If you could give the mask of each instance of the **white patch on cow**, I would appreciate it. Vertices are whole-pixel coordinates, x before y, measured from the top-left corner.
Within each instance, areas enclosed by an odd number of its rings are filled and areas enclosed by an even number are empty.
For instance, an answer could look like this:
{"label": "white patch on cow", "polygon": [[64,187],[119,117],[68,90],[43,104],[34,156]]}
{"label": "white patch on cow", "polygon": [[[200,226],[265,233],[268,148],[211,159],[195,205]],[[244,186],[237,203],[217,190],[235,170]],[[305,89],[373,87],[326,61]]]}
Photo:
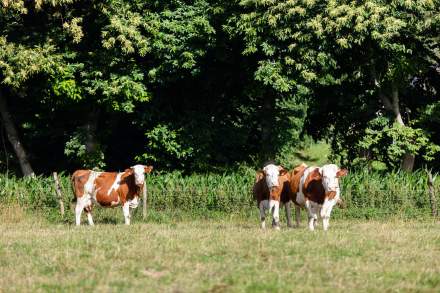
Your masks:
{"label": "white patch on cow", "polygon": [[122,207],[124,216],[125,222],[126,225],[130,225],[130,208],[129,203],[128,201],[124,203]]}
{"label": "white patch on cow", "polygon": [[269,164],[263,168],[264,174],[265,172],[265,177],[268,188],[270,189],[270,188],[279,186],[279,180],[278,182],[279,174],[279,167],[273,164]]}
{"label": "white patch on cow", "polygon": [[334,164],[326,164],[328,165],[324,165],[321,169],[320,172],[323,178],[322,177],[323,186],[326,192],[335,191],[339,190],[339,180],[336,176],[337,171],[338,172],[339,168]]}
{"label": "white patch on cow", "polygon": [[[84,192],[82,196],[77,198],[77,200],[75,210],[75,215],[76,225],[79,226],[81,222],[81,214],[85,207],[90,207],[92,204],[93,197],[95,193],[95,188],[94,183],[95,179],[103,172],[99,172],[91,171],[88,179],[84,186]],[[90,223],[89,217],[88,215],[89,225]],[[96,200],[96,195],[95,197],[95,202]],[[92,222],[93,224],[93,219]]]}
{"label": "white patch on cow", "polygon": [[84,208],[84,206],[82,204],[81,198],[78,198],[77,201],[75,209],[75,213],[76,225],[79,226],[81,222],[81,215]]}
{"label": "white patch on cow", "polygon": [[305,206],[306,201],[305,198],[303,191],[303,187],[306,180],[310,173],[311,172],[318,167],[309,167],[305,169],[303,174],[300,180],[299,191],[297,192],[296,199],[297,203],[301,206]]}
{"label": "white patch on cow", "polygon": [[326,199],[325,200],[321,208],[320,214],[321,218],[330,217],[332,209],[337,202],[337,200],[335,199],[330,199],[332,200]]}
{"label": "white patch on cow", "polygon": [[[107,195],[110,195],[113,190],[117,191],[117,190],[120,186],[120,184],[121,178],[124,173],[118,173],[115,180],[112,185],[109,189],[107,193]],[[118,200],[119,202],[119,197]]]}
{"label": "white patch on cow", "polygon": [[323,218],[323,230],[326,231],[328,230],[329,226],[329,219],[330,218],[327,217]]}
{"label": "white patch on cow", "polygon": [[87,212],[87,216],[89,225],[93,226],[94,224],[91,212]]}
{"label": "white patch on cow", "polygon": [[277,229],[279,229],[279,209],[280,205],[279,201],[274,200],[270,200],[269,203],[269,211],[271,211],[273,219],[273,226]]}
{"label": "white patch on cow", "polygon": [[145,170],[145,166],[143,165],[136,165],[130,168],[134,171],[135,180],[135,184],[138,185],[144,184],[145,178],[145,173],[144,175]]}

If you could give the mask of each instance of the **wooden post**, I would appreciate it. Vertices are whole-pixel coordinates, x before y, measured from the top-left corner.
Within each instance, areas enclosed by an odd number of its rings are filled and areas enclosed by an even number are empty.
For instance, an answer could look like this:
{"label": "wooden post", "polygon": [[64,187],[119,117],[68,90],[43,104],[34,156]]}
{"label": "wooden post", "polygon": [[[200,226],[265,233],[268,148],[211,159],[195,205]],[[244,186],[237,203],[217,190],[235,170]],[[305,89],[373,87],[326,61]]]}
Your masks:
{"label": "wooden post", "polygon": [[143,187],[143,219],[145,219],[147,215],[147,181],[145,177],[145,181]]}
{"label": "wooden post", "polygon": [[433,217],[437,217],[438,215],[437,204],[435,196],[434,181],[434,180],[430,171],[427,170],[428,178],[428,188],[430,201],[432,214]]}
{"label": "wooden post", "polygon": [[60,185],[59,180],[57,174],[57,172],[53,172],[53,175],[55,183],[55,188],[57,196],[59,203],[61,216],[64,217],[64,204],[62,198],[62,194]]}

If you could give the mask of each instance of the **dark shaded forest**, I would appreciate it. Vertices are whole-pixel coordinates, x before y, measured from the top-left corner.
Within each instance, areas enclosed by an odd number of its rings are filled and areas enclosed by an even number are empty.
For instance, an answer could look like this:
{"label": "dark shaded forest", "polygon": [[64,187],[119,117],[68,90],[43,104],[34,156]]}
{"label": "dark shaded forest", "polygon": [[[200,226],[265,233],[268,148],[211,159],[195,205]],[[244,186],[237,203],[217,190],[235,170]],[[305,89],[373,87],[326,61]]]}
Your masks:
{"label": "dark shaded forest", "polygon": [[0,92],[1,140],[0,171],[26,175],[81,168],[121,170],[137,162],[147,162],[159,170],[181,170],[187,172],[219,172],[245,164],[255,166],[271,158],[288,165],[289,155],[315,141],[326,141],[331,145],[332,159],[345,166],[388,170],[403,169],[409,171],[419,168],[440,169],[440,1],[313,1],[271,1],[267,0],[241,1],[144,1],[134,0],[82,1],[66,0],[4,1],[0,5]]}

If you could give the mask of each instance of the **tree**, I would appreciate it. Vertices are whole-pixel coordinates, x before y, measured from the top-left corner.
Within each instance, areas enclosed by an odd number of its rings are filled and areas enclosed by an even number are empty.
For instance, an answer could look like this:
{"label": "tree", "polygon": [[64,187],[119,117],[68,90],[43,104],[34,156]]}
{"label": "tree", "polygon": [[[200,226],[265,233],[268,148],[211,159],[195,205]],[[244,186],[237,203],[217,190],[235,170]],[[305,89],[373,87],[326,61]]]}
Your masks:
{"label": "tree", "polygon": [[[366,127],[368,121],[375,118],[374,114],[383,109],[393,114],[395,120],[402,128],[411,128],[411,123],[402,112],[404,94],[410,86],[411,80],[417,75],[426,71],[434,64],[438,64],[438,46],[439,4],[434,1],[394,1],[390,2],[380,1],[357,2],[335,1],[241,1],[240,4],[247,10],[236,20],[238,33],[242,35],[246,45],[243,53],[257,55],[259,59],[259,67],[255,74],[257,79],[279,92],[298,92],[302,88],[306,88],[312,98],[309,116],[312,121],[320,120],[320,133],[325,125],[332,137],[341,139],[333,144],[335,151],[339,148],[350,148],[351,155],[361,155],[355,148]],[[402,142],[408,152],[404,153],[401,167],[406,170],[413,169],[415,151],[410,147],[412,140]],[[346,143],[348,137],[353,137],[355,143]],[[425,133],[427,145],[431,143],[428,134]],[[359,117],[364,117],[364,121],[359,121]]]}

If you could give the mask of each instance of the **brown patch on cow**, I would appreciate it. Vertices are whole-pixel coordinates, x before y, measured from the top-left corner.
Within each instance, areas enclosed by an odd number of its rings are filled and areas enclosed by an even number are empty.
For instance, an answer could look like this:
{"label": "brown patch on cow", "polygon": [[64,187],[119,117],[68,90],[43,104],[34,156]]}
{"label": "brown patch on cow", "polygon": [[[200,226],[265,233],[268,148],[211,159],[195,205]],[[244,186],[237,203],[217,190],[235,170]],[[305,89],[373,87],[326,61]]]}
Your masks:
{"label": "brown patch on cow", "polygon": [[255,183],[253,187],[253,196],[255,200],[256,198],[257,203],[257,207],[259,207],[259,203],[264,200],[268,200],[270,199],[279,201],[285,203],[289,201],[293,198],[293,194],[291,193],[289,183],[290,185],[290,173],[285,168],[280,168],[280,174],[278,179],[279,181],[279,186],[269,189],[266,184],[265,175],[263,171],[257,171],[256,176]]}
{"label": "brown patch on cow", "polygon": [[111,190],[110,194],[108,194],[110,189],[114,183],[117,177],[118,173],[114,172],[105,172],[101,174],[96,178],[95,183],[95,188],[97,188],[96,197],[97,202],[101,205],[105,207],[113,207],[118,205],[123,204],[129,200],[132,200],[135,196],[139,195],[140,191],[143,186],[137,186],[135,182],[133,170],[129,169],[126,169],[123,174],[122,174],[118,183],[118,188]]}
{"label": "brown patch on cow", "polygon": [[319,204],[323,204],[326,195],[325,194],[325,190],[322,183],[322,177],[320,173],[319,172],[319,168],[315,168],[314,170],[310,172],[306,179],[304,183],[303,190],[304,196],[308,199]]}
{"label": "brown patch on cow", "polygon": [[269,191],[267,185],[265,181],[264,175],[262,171],[257,171],[255,182],[253,188],[253,196],[254,198],[257,202],[257,206],[258,208],[261,201],[269,198]]}
{"label": "brown patch on cow", "polygon": [[307,166],[306,164],[302,163],[302,164],[294,168],[295,169],[291,172],[290,181],[290,189],[293,195],[293,197],[292,199],[295,204],[299,204],[298,203],[296,199],[296,195],[299,191],[300,184],[301,178],[302,177]]}
{"label": "brown patch on cow", "polygon": [[151,173],[153,169],[153,166],[145,166],[144,168],[144,172],[147,174]]}
{"label": "brown patch on cow", "polygon": [[126,202],[119,198],[119,193],[114,189],[108,194],[110,189],[115,181],[117,177],[118,173],[114,172],[103,172],[96,178],[94,183],[96,190],[96,201],[102,206],[106,207],[110,207],[115,206],[114,202],[121,202],[119,201]]}
{"label": "brown patch on cow", "polygon": [[75,200],[78,198],[82,197],[84,194],[84,186],[87,182],[89,178],[91,171],[89,170],[76,170],[72,175],[71,180],[75,198],[73,199]]}
{"label": "brown patch on cow", "polygon": [[119,192],[124,194],[124,201],[122,202],[125,202],[132,199],[136,196],[138,196],[143,188],[143,184],[141,185],[136,185],[135,181],[134,172],[130,168],[130,172],[125,171],[121,178]]}

